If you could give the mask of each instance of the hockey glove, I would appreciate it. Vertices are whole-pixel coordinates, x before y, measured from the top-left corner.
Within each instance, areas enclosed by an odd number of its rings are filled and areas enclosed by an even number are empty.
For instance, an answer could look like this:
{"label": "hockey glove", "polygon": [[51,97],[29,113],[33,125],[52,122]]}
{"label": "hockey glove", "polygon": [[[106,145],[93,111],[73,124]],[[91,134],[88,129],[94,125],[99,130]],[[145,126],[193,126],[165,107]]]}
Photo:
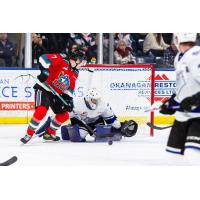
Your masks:
{"label": "hockey glove", "polygon": [[121,128],[121,132],[122,136],[127,137],[131,137],[135,135],[137,131],[138,127],[138,125],[134,120],[130,120],[128,121],[124,121],[122,124]]}
{"label": "hockey glove", "polygon": [[177,94],[173,94],[171,97],[160,106],[160,111],[158,111],[162,114],[167,115],[167,114],[169,115],[173,115],[176,111],[177,110],[170,108],[173,106],[177,105],[177,103],[174,99],[176,95]]}
{"label": "hockey glove", "polygon": [[185,111],[189,112],[195,109],[200,106],[200,93],[197,93],[197,94],[190,97],[185,98],[181,103],[180,105],[181,109],[183,109]]}
{"label": "hockey glove", "polygon": [[[66,112],[70,112],[72,111],[74,106],[73,105],[73,101],[68,101],[70,100],[66,101],[65,99],[66,104],[59,98],[56,96],[55,95],[52,101],[52,105],[53,104],[51,107],[54,113],[56,114],[60,114]],[[64,99],[62,95],[60,96]]]}
{"label": "hockey glove", "polygon": [[65,100],[68,105],[65,105],[66,110],[69,112],[71,112],[72,111],[74,107],[73,102],[73,98],[68,95],[63,93],[62,95],[61,95],[64,100]]}
{"label": "hockey glove", "polygon": [[38,80],[41,82],[45,82],[47,80],[49,73],[49,71],[47,70],[42,70],[40,74],[40,75],[37,76]]}
{"label": "hockey glove", "polygon": [[41,72],[37,77],[40,82],[45,82],[47,79],[49,74],[49,70],[44,68],[41,64],[40,64],[39,68]]}

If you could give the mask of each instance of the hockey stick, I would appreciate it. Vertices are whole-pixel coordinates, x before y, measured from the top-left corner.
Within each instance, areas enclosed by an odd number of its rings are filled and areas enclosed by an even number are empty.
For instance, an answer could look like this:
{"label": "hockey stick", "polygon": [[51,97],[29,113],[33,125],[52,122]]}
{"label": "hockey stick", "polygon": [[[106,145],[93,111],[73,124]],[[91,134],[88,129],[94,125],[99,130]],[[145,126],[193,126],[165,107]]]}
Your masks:
{"label": "hockey stick", "polygon": [[[160,110],[160,107],[153,107],[144,111],[145,112],[154,112],[152,111]],[[169,109],[171,109],[176,110],[180,108],[180,106],[178,105],[176,106],[169,107]]]}
{"label": "hockey stick", "polygon": [[16,162],[17,161],[17,157],[15,156],[12,157],[6,161],[2,163],[0,163],[0,166],[9,166]]}
{"label": "hockey stick", "polygon": [[167,129],[172,127],[172,125],[163,127],[160,127],[150,123],[150,122],[145,123],[148,125],[146,126],[150,126],[148,127],[158,130],[162,130]]}

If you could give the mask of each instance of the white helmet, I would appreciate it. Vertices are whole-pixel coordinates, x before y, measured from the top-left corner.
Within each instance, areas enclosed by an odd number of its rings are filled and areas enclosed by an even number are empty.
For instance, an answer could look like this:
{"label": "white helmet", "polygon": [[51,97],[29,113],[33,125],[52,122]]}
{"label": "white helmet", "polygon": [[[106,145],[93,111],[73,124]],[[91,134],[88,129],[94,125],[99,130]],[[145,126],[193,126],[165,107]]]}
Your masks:
{"label": "white helmet", "polygon": [[175,43],[179,45],[180,43],[189,42],[194,42],[195,44],[197,37],[197,33],[177,33],[173,35],[175,36],[174,37]]}
{"label": "white helmet", "polygon": [[98,101],[101,97],[100,93],[96,90],[98,89],[93,88],[91,89],[89,89],[85,97],[87,108],[88,106],[91,110],[95,110],[97,106],[98,102]]}

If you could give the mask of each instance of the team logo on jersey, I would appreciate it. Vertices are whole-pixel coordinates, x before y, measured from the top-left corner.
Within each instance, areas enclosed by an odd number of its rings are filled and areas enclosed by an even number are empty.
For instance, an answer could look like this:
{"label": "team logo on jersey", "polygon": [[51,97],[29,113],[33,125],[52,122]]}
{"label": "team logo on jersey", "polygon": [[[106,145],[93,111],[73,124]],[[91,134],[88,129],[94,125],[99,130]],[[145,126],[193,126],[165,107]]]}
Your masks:
{"label": "team logo on jersey", "polygon": [[61,72],[59,76],[59,81],[64,84],[69,86],[70,85],[69,76],[68,75],[64,75],[64,72]]}
{"label": "team logo on jersey", "polygon": [[70,84],[70,80],[68,75],[64,74],[63,70],[59,75],[58,79],[56,79],[53,81],[53,85],[57,88],[61,90],[63,92],[64,92],[69,88]]}
{"label": "team logo on jersey", "polygon": [[200,51],[199,50],[192,53],[192,55],[198,56],[196,55],[200,54]]}

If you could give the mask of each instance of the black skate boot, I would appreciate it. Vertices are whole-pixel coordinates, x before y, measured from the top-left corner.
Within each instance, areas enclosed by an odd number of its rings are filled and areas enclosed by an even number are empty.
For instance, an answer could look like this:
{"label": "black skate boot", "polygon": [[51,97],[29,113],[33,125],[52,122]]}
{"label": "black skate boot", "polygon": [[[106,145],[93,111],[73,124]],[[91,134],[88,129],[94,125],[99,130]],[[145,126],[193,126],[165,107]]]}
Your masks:
{"label": "black skate boot", "polygon": [[60,139],[60,137],[54,135],[49,133],[46,131],[43,135],[43,139],[46,141],[59,141]]}
{"label": "black skate boot", "polygon": [[19,140],[24,144],[25,144],[31,140],[29,139],[33,138],[27,134],[22,138]]}

